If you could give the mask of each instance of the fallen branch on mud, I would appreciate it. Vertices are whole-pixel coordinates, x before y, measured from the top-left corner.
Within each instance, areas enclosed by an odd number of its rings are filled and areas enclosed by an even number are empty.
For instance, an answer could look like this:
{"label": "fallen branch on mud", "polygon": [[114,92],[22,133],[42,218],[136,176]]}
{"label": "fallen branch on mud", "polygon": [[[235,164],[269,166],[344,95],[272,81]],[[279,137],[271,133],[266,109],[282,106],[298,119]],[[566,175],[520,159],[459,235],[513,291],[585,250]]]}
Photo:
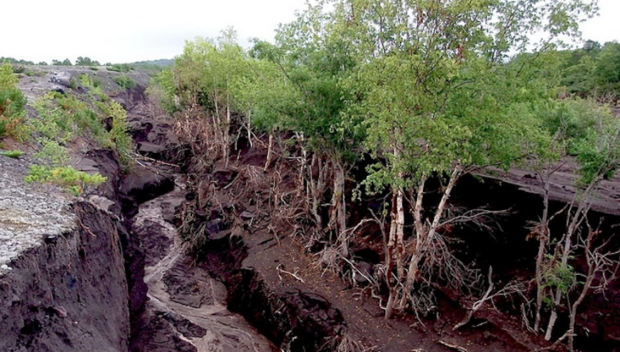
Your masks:
{"label": "fallen branch on mud", "polygon": [[156,165],[160,165],[172,167],[178,169],[180,168],[180,166],[176,164],[166,162],[155,159],[136,153],[134,153],[134,156],[135,160],[141,160],[145,161],[150,162]]}
{"label": "fallen branch on mud", "polygon": [[484,304],[488,301],[492,301],[495,297],[501,296],[505,297],[511,295],[515,293],[519,293],[523,295],[525,288],[520,283],[513,281],[509,282],[506,286],[496,292],[492,294],[494,288],[494,284],[492,280],[492,267],[489,267],[488,278],[489,287],[485,293],[480,299],[473,303],[472,308],[469,309],[467,314],[461,322],[454,326],[453,331],[454,331],[468,324],[472,317],[474,313],[481,309]]}
{"label": "fallen branch on mud", "polygon": [[301,277],[297,275],[297,271],[300,269],[296,269],[294,273],[292,272],[287,271],[283,269],[282,270],[283,264],[279,264],[276,268],[276,269],[278,272],[278,276],[281,282],[283,279],[280,274],[281,273],[287,274],[291,276],[296,279],[302,283],[306,283],[305,282]]}
{"label": "fallen branch on mud", "polygon": [[461,352],[468,352],[467,349],[457,345],[451,344],[441,340],[438,340],[437,343],[451,349]]}

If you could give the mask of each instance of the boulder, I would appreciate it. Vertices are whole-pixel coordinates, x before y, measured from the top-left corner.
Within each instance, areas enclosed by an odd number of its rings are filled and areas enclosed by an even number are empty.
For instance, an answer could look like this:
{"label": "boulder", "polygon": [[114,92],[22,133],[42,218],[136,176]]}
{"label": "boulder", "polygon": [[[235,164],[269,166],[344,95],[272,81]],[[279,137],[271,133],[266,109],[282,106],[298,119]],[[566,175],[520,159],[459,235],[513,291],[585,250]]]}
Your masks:
{"label": "boulder", "polygon": [[67,88],[71,88],[72,75],[68,72],[63,72],[65,71],[61,72],[57,72],[52,75],[51,80],[52,83],[56,83]]}
{"label": "boulder", "polygon": [[174,182],[171,177],[162,173],[156,173],[148,169],[140,167],[134,167],[121,181],[120,192],[124,195],[129,197],[134,200],[137,205],[165,194],[173,190],[174,190]]}

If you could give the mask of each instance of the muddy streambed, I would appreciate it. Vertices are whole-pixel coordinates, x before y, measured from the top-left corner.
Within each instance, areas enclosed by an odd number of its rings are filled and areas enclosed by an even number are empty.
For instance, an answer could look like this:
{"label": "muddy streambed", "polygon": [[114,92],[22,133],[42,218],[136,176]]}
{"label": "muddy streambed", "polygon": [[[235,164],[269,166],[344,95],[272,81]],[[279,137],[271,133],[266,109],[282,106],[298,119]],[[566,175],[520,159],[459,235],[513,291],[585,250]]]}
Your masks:
{"label": "muddy streambed", "polygon": [[195,265],[192,259],[187,256],[181,239],[177,233],[177,227],[164,219],[173,220],[168,216],[164,216],[164,209],[173,212],[174,205],[179,205],[184,196],[184,190],[176,186],[174,191],[142,204],[132,222],[132,232],[139,236],[145,256],[145,275],[144,280],[148,287],[148,300],[143,311],[138,318],[135,326],[139,328],[133,339],[132,351],[196,351],[200,352],[223,351],[236,351],[269,352],[277,350],[273,344],[245,321],[241,315],[230,312],[227,308],[227,291],[224,284],[214,279],[203,269]]}

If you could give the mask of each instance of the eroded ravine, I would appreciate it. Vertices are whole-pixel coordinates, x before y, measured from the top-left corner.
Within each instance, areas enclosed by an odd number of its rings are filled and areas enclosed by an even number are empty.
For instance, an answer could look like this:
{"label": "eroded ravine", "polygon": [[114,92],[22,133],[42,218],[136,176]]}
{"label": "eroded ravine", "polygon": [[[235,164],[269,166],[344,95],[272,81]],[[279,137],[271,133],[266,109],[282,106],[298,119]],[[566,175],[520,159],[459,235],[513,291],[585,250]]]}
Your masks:
{"label": "eroded ravine", "polygon": [[141,334],[154,333],[153,339],[144,339],[147,346],[139,346],[144,350],[154,351],[171,345],[192,345],[197,352],[218,351],[239,351],[266,352],[275,350],[273,345],[253,328],[239,315],[229,312],[226,307],[227,291],[223,284],[210,277],[205,271],[192,264],[192,259],[187,256],[181,239],[178,235],[176,227],[165,220],[162,211],[162,204],[174,202],[183,197],[183,190],[177,187],[174,191],[140,205],[139,210],[132,223],[133,232],[140,235],[146,258],[145,276],[144,280],[148,287],[148,299],[143,319],[159,319],[164,321],[183,343],[175,340],[174,336],[159,336],[162,332],[143,330]]}

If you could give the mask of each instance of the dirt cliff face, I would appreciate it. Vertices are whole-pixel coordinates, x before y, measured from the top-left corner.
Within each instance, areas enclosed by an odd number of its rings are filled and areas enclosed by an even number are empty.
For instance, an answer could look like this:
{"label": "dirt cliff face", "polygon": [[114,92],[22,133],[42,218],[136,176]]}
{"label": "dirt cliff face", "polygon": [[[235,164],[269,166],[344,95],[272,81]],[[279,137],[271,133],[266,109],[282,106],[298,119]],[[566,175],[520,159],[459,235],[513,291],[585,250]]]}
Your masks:
{"label": "dirt cliff face", "polygon": [[43,245],[29,249],[11,264],[12,270],[0,279],[1,322],[0,327],[0,351],[126,351],[129,337],[129,309],[123,255],[120,244],[118,223],[108,214],[99,210],[87,202],[78,202],[72,206],[78,220],[76,229],[46,241]]}
{"label": "dirt cliff face", "polygon": [[[82,195],[88,199],[74,197],[57,186],[24,183],[30,165],[36,163],[34,145],[18,145],[11,140],[2,142],[27,152],[25,156],[15,159],[0,156],[0,351],[128,351],[130,336],[130,317],[132,312],[141,310],[146,300],[146,287],[143,281],[144,267],[139,240],[127,231],[123,218],[119,188],[122,171],[116,152],[109,149],[99,149],[93,141],[66,144],[76,169],[87,172],[99,172],[108,179],[97,191]],[[33,77],[22,77],[20,87],[27,96],[30,104],[38,97],[50,91],[58,91],[60,85],[52,79],[64,68],[44,67],[32,67]],[[134,103],[132,92],[120,92],[117,87],[107,91],[127,107]],[[86,68],[73,68],[62,74],[79,83],[79,75],[94,73]],[[115,73],[99,72],[105,87],[112,86]],[[138,83],[140,92],[144,92],[143,83],[149,76],[143,73],[132,74]],[[77,87],[72,94],[81,99],[81,88]],[[62,94],[69,94],[69,87],[61,86]],[[31,108],[30,118],[36,118]]]}

